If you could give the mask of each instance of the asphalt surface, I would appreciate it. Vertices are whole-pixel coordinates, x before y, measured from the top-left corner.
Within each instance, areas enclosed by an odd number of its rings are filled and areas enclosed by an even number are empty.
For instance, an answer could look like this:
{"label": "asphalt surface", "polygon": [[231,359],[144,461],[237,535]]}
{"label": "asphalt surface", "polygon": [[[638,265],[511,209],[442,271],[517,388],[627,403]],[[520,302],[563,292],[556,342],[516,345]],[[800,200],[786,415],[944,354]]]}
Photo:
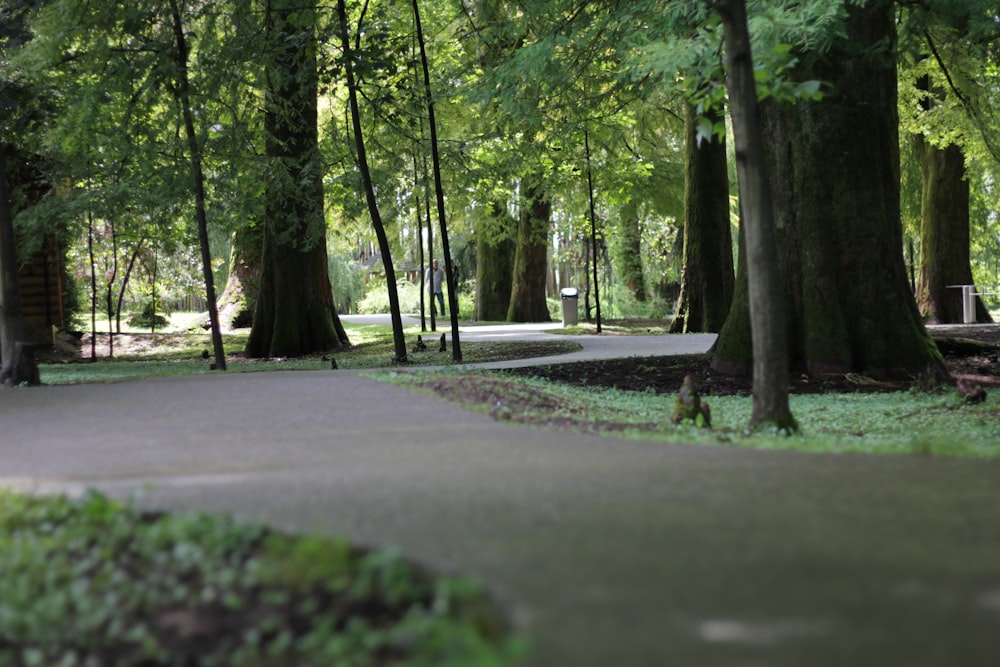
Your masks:
{"label": "asphalt surface", "polygon": [[[836,456],[627,441],[517,427],[345,371],[213,375],[102,385],[0,391],[0,484],[22,490],[73,493],[91,486],[119,496],[141,491],[140,505],[159,508],[223,511],[291,530],[333,532],[369,545],[392,546],[440,570],[472,576],[487,584],[534,647],[525,664],[533,667],[850,665],[964,667],[1000,665],[1000,466],[991,462],[896,456]],[[583,338],[594,354],[631,356],[645,344],[664,353],[696,345],[690,337],[622,338]]]}

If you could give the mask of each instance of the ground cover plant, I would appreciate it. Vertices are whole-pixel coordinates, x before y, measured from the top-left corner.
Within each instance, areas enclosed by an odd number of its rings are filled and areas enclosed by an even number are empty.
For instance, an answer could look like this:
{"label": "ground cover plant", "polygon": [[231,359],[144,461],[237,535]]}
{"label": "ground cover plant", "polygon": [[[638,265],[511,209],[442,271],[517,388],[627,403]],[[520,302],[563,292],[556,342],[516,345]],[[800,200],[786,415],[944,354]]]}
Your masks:
{"label": "ground cover plant", "polygon": [[790,400],[801,433],[792,437],[768,432],[751,434],[744,432],[751,412],[751,398],[738,394],[702,396],[711,408],[712,429],[690,424],[672,424],[675,394],[597,386],[576,386],[544,377],[544,370],[535,377],[520,377],[509,371],[440,372],[380,374],[382,379],[433,394],[509,423],[663,442],[694,443],[819,452],[862,453],[901,453],[1000,458],[1000,410],[995,401],[969,405],[952,390],[792,394]]}
{"label": "ground cover plant", "polygon": [[[1000,326],[935,328],[934,332],[951,374],[966,387],[983,389],[986,399],[980,402],[961,394],[955,386],[923,386],[919,378],[891,383],[857,374],[811,378],[801,374],[790,378],[791,406],[802,432],[793,438],[771,433],[745,434],[751,408],[751,378],[712,373],[707,355],[633,358],[527,367],[502,371],[411,373],[380,374],[383,379],[436,395],[511,423],[675,442],[694,442],[809,451],[932,454],[1000,459]],[[693,376],[711,410],[713,429],[673,424],[674,397],[687,375]]]}
{"label": "ground cover plant", "polygon": [[390,551],[362,551],[337,538],[286,535],[260,525],[242,523],[225,517],[196,514],[172,515],[146,513],[94,493],[77,503],[61,497],[32,497],[0,492],[0,664],[15,667],[199,667],[203,666],[302,667],[410,665],[496,666],[511,664],[519,650],[509,639],[501,616],[479,587],[459,578],[435,577]]}

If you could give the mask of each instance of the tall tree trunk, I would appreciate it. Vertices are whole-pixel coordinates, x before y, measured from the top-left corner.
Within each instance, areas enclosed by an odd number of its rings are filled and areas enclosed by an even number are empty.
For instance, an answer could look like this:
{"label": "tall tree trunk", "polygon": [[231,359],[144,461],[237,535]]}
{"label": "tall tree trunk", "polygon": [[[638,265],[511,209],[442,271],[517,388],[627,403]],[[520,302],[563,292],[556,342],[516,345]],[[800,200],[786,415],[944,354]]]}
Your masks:
{"label": "tall tree trunk", "polygon": [[786,348],[785,306],[782,302],[771,195],[767,179],[767,167],[764,157],[749,34],[743,0],[730,0],[719,5],[724,24],[728,77],[744,225],[749,310],[753,356],[753,405],[750,424],[753,429],[770,425],[786,431],[798,430],[788,404],[788,360]]}
{"label": "tall tree trunk", "polygon": [[[595,201],[590,144],[589,139],[589,130],[584,131],[588,197],[588,208],[590,227],[590,236],[594,247],[598,248],[598,239]],[[602,321],[600,291],[597,270],[598,264],[595,250],[594,267],[594,292],[596,308],[596,333],[602,333]],[[606,275],[611,274],[609,269]]]}
{"label": "tall tree trunk", "polygon": [[614,246],[620,278],[631,295],[638,302],[645,302],[647,298],[647,291],[642,259],[641,232],[638,204],[636,199],[632,198],[619,208],[618,231],[617,238]]}
{"label": "tall tree trunk", "polygon": [[[683,262],[680,294],[670,332],[720,332],[730,310],[735,282],[732,254],[729,196],[729,179],[725,139],[713,136],[711,140],[698,143],[696,113],[691,105],[686,105],[685,118],[686,148],[685,171],[685,218]],[[709,112],[713,121],[720,120],[721,114]]]}
{"label": "tall tree trunk", "polygon": [[429,65],[421,23],[418,0],[413,0],[412,5],[422,67],[424,88],[430,133],[432,160],[432,168],[434,177],[435,195],[445,266],[445,277],[448,290],[449,308],[452,336],[452,358],[455,363],[462,362],[462,357],[458,319],[458,297],[453,264],[450,249],[443,187],[441,173],[439,147],[434,99],[431,85]]}
{"label": "tall tree trunk", "polygon": [[171,6],[177,51],[176,55],[178,70],[177,94],[182,110],[191,166],[198,234],[207,304],[209,316],[215,363],[214,367],[218,370],[226,370],[226,359],[219,322],[207,224],[207,208],[200,143],[197,137],[190,100],[188,73],[188,53],[180,10],[177,0],[171,0]]}
{"label": "tall tree trunk", "polygon": [[23,338],[24,326],[18,278],[18,264],[16,250],[16,241],[13,223],[13,214],[6,176],[6,146],[0,146],[0,351],[1,367],[6,370],[12,367],[15,353],[15,344]]}
{"label": "tall tree trunk", "polygon": [[96,326],[97,298],[96,263],[94,249],[94,221],[92,211],[88,209],[87,213],[88,231],[88,239],[87,243],[90,274],[90,290],[91,294],[90,305],[91,327],[91,361],[96,363],[96,347],[97,335]]}
{"label": "tall tree trunk", "polygon": [[[424,174],[426,174],[426,165],[422,172],[418,167],[418,161],[415,153],[413,157],[414,208],[417,234],[417,241],[419,276],[424,276],[426,269],[429,264],[429,258],[425,258],[425,249],[423,243],[423,220],[422,216],[423,206],[421,197],[419,193]],[[422,332],[427,331],[426,314],[426,306],[427,290],[422,286],[420,290],[419,306]],[[420,141],[414,143],[416,151],[420,152]]]}
{"label": "tall tree trunk", "polygon": [[265,99],[266,152],[270,167],[265,197],[265,217],[262,266],[257,306],[246,350],[247,356],[255,358],[295,356],[343,348],[348,342],[334,305],[328,270],[321,162],[318,145],[317,116],[317,77],[315,43],[315,9],[306,9],[293,0],[270,0],[266,6],[267,46],[267,88]]}
{"label": "tall tree trunk", "polygon": [[510,303],[512,284],[512,268],[515,255],[515,243],[509,234],[509,230],[516,226],[516,221],[511,218],[502,204],[494,201],[490,206],[490,216],[479,222],[476,231],[477,258],[476,297],[476,319],[482,321],[500,321],[506,319]]}
{"label": "tall tree trunk", "polygon": [[116,328],[114,293],[114,286],[118,276],[119,258],[118,237],[116,228],[113,222],[109,220],[109,224],[111,229],[112,249],[112,266],[110,271],[107,275],[106,298],[106,313],[108,318],[109,344],[110,356],[113,356],[113,345],[114,335],[121,333],[119,320]]}
{"label": "tall tree trunk", "polygon": [[121,333],[121,316],[125,298],[126,291],[129,283],[137,260],[147,237],[141,236],[137,245],[130,255],[118,292],[115,308],[116,333]]}
{"label": "tall tree trunk", "polygon": [[386,277],[396,361],[401,363],[407,361],[407,350],[403,332],[394,267],[392,263],[390,247],[377,203],[376,195],[367,159],[359,106],[353,61],[354,56],[350,44],[348,25],[348,17],[344,0],[338,0],[337,7],[344,60],[344,70],[346,76],[350,109],[357,156],[357,162],[370,214],[379,245]]}
{"label": "tall tree trunk", "polygon": [[111,257],[112,255],[111,269],[107,268],[107,261],[105,258],[105,274],[106,278],[105,297],[105,310],[108,321],[108,356],[114,358],[114,343],[115,339],[114,316],[114,284],[117,279],[118,267],[118,239],[115,226],[113,220],[108,220],[107,225],[110,229],[112,244]]}
{"label": "tall tree trunk", "polygon": [[519,217],[510,305],[506,320],[512,322],[547,322],[551,320],[547,306],[546,293],[548,238],[551,222],[551,203],[542,185],[528,182],[525,186],[525,201]]}
{"label": "tall tree trunk", "polygon": [[[930,145],[922,135],[915,135],[912,142],[921,167],[922,183],[921,211],[920,262],[917,296],[920,313],[928,321],[934,323],[963,323],[962,291],[952,286],[974,284],[970,263],[970,190],[966,175],[964,151],[954,143],[944,149]],[[976,297],[976,322],[993,322],[982,300]]]}
{"label": "tall tree trunk", "polygon": [[[790,314],[787,357],[793,368],[817,375],[855,371],[878,377],[927,375],[937,380],[948,377],[941,356],[925,330],[906,279],[902,250],[902,231],[899,206],[899,161],[897,127],[894,12],[891,0],[877,0],[864,7],[850,6],[844,27],[845,35],[833,44],[831,54],[808,70],[795,71],[796,78],[829,81],[833,94],[818,103],[800,101],[797,105],[765,104],[762,115],[780,251],[779,263],[785,286],[775,298]],[[725,371],[745,369],[749,361],[745,355],[747,330],[726,322],[716,347],[712,367]],[[735,324],[744,320],[736,309],[748,307],[742,298],[735,298],[730,318]],[[754,258],[748,229],[747,252],[752,291]]]}
{"label": "tall tree trunk", "polygon": [[227,282],[219,301],[220,311],[220,323],[224,329],[246,328],[252,326],[258,295],[262,264],[263,238],[263,225],[244,226],[234,233]]}
{"label": "tall tree trunk", "polygon": [[[426,156],[423,156],[422,163],[423,186],[425,197],[425,209],[424,213],[426,228],[427,249],[428,259],[426,267],[422,266],[422,271],[426,272],[430,266],[435,257],[434,242],[434,234],[430,203],[429,184],[428,173],[426,161]],[[436,331],[436,308],[432,305],[430,316],[430,331]],[[421,293],[426,295],[432,300],[435,298],[433,294],[428,293],[428,289],[422,288]],[[421,142],[423,139],[423,119],[421,118],[420,126],[421,130]]]}

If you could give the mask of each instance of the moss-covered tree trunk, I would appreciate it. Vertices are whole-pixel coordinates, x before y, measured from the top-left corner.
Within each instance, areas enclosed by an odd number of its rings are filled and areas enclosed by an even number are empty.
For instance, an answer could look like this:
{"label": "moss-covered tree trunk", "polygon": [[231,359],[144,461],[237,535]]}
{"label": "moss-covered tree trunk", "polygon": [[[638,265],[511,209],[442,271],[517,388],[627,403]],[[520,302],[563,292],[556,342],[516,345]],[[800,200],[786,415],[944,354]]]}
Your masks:
{"label": "moss-covered tree trunk", "polygon": [[638,203],[637,199],[631,198],[620,209],[619,214],[617,239],[614,246],[619,274],[621,279],[629,293],[637,302],[645,302],[647,298],[647,289],[642,258],[641,231]]}
{"label": "moss-covered tree trunk", "polygon": [[18,279],[18,266],[15,235],[13,219],[14,215],[8,190],[6,174],[6,145],[0,145],[0,357],[2,370],[12,369],[15,358],[15,344],[24,338],[23,314]]}
{"label": "moss-covered tree trunk", "polygon": [[477,261],[475,319],[482,321],[500,321],[506,319],[510,303],[513,276],[512,271],[515,254],[515,243],[509,230],[518,224],[507,213],[504,207],[498,203],[491,205],[491,214],[487,219],[480,221],[476,231]]}
{"label": "moss-covered tree trunk", "polygon": [[[917,297],[920,314],[928,321],[934,323],[963,323],[963,308],[961,290],[952,286],[974,284],[970,263],[970,191],[966,175],[964,151],[954,143],[943,149],[929,144],[923,136],[918,135],[913,138],[915,153],[921,166],[922,186],[921,209],[920,262]],[[992,318],[982,301],[976,297],[976,322],[991,322]]]}
{"label": "moss-covered tree trunk", "polygon": [[262,265],[263,237],[263,228],[259,225],[242,227],[234,233],[227,282],[219,301],[220,321],[224,329],[246,328],[252,325],[258,296]]}
{"label": "moss-covered tree trunk", "polygon": [[[821,101],[781,105],[769,102],[762,112],[786,300],[789,317],[788,353],[792,369],[818,375],[854,371],[878,377],[909,377],[928,374],[940,380],[948,376],[939,353],[925,329],[905,276],[899,203],[899,165],[896,94],[894,6],[890,0],[878,0],[865,7],[849,7],[844,36],[836,41],[824,61],[794,74],[796,78],[829,81],[831,93]],[[741,325],[746,302],[738,290],[730,316],[716,346],[713,367],[722,371],[745,371],[751,366],[747,354],[749,330]]]}
{"label": "moss-covered tree trunk", "polygon": [[[732,300],[735,280],[733,266],[729,200],[729,179],[725,139],[713,136],[712,140],[699,142],[697,134],[696,112],[687,104],[685,115],[686,148],[684,201],[685,211],[684,244],[681,289],[670,331],[676,333],[701,332],[719,332],[727,318]],[[712,116],[713,120],[720,120],[717,114]]]}
{"label": "moss-covered tree trunk", "polygon": [[316,13],[291,0],[270,0],[267,5],[267,88],[265,98],[266,153],[270,165],[266,188],[263,258],[257,306],[246,351],[249,357],[285,357],[338,349],[348,342],[346,333],[340,323],[333,300],[327,265],[321,160],[319,154],[317,128],[317,78],[314,29]]}
{"label": "moss-covered tree trunk", "polygon": [[543,187],[537,184],[526,185],[526,200],[519,215],[511,297],[506,320],[512,322],[545,322],[550,321],[546,298],[548,238],[551,225],[551,203]]}

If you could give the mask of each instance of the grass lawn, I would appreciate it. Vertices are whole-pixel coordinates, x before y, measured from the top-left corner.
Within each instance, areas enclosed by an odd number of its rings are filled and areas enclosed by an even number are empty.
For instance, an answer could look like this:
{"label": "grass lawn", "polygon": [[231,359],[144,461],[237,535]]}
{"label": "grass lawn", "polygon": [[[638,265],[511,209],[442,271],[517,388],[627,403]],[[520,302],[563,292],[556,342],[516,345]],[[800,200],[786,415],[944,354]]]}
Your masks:
{"label": "grass lawn", "polygon": [[932,391],[903,391],[880,393],[833,393],[790,396],[790,406],[801,428],[795,436],[768,432],[749,433],[746,429],[752,408],[751,396],[714,396],[704,399],[711,405],[712,429],[671,423],[674,395],[593,387],[571,386],[545,379],[518,377],[488,371],[430,372],[377,372],[373,377],[436,395],[502,420],[538,427],[553,428],[643,440],[818,452],[933,455],[1000,459],[1000,403],[992,397],[980,404],[966,404],[950,387]]}
{"label": "grass lawn", "polygon": [[[105,333],[96,360],[90,361],[90,347],[86,339],[81,351],[84,359],[39,364],[42,383],[52,385],[115,382],[162,376],[192,375],[216,372],[210,369],[212,345],[209,333],[201,331],[191,314],[181,314],[174,317],[172,326],[159,333],[125,328],[120,336],[116,336],[114,357],[109,358]],[[385,325],[353,324],[344,322],[352,346],[334,354],[259,360],[247,359],[237,355],[247,346],[248,330],[223,334],[224,348],[228,355],[226,372],[255,372],[281,370],[331,370],[331,357],[336,360],[338,369],[367,369],[396,367],[391,327]],[[481,342],[462,342],[463,364],[560,354],[580,349],[579,344],[555,340],[531,343]],[[427,350],[414,352],[413,345],[421,331],[419,326],[404,327],[408,348],[407,367],[453,365],[450,329],[441,329],[435,334],[424,333]],[[447,352],[439,352],[437,337],[443,331],[448,331],[449,346]],[[99,323],[98,331],[107,327]]]}

